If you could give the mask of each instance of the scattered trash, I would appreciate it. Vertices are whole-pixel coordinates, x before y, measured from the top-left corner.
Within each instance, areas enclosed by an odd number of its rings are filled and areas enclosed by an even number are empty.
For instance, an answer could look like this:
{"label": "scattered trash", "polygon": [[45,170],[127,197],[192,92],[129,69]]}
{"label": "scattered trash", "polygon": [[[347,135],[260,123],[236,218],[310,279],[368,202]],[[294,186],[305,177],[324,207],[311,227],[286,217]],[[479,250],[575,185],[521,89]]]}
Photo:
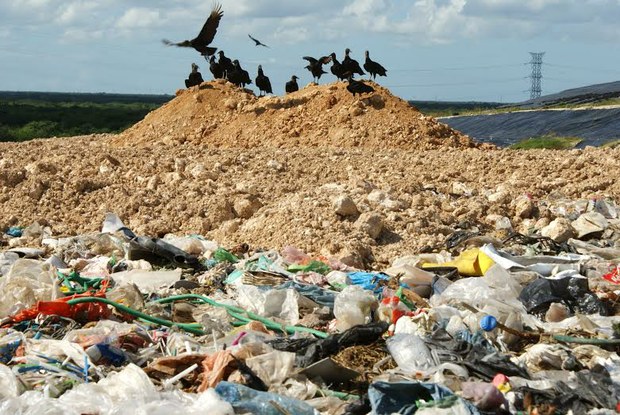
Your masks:
{"label": "scattered trash", "polygon": [[570,217],[577,235],[588,236],[588,242],[570,239],[561,243],[545,237],[512,233],[503,243],[473,232],[454,233],[448,240],[452,251],[399,257],[386,269],[362,270],[325,257],[312,257],[296,247],[288,246],[281,251],[254,250],[248,245],[226,248],[199,235],[156,238],[135,235],[115,214],[107,214],[100,233],[60,240],[40,225],[5,229],[3,238],[22,238],[22,229],[39,244],[14,246],[0,252],[0,413],[30,413],[60,409],[68,413],[116,413],[128,405],[140,413],[291,414],[389,413],[414,414],[542,413],[549,411],[584,413],[597,409],[616,410],[620,394],[620,285],[618,248],[595,241],[594,236],[618,231],[616,207],[600,201]]}

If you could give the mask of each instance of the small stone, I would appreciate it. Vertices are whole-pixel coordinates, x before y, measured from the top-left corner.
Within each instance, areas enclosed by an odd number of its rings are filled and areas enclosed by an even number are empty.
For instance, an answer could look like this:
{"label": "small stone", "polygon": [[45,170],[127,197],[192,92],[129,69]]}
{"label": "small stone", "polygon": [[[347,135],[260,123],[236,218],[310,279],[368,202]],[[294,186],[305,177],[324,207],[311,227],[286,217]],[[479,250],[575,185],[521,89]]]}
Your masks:
{"label": "small stone", "polygon": [[473,193],[472,189],[468,187],[468,186],[461,182],[453,182],[452,185],[451,190],[451,194],[459,196],[464,196],[469,197],[473,195]]}
{"label": "small stone", "polygon": [[524,219],[529,218],[532,216],[534,209],[534,203],[529,197],[525,196],[520,196],[522,197],[517,198],[515,202],[515,215],[520,218]]}
{"label": "small stone", "polygon": [[270,169],[274,170],[278,172],[281,172],[285,170],[285,167],[283,163],[277,161],[272,159],[267,162],[267,167],[272,168]]}
{"label": "small stone", "polygon": [[356,226],[361,230],[367,234],[373,239],[376,239],[381,233],[383,229],[383,221],[380,215],[376,213],[372,212],[366,212],[362,213],[356,222]]}
{"label": "small stone", "polygon": [[247,219],[253,216],[263,205],[258,198],[251,196],[237,198],[232,206],[237,217]]}
{"label": "small stone", "polygon": [[335,213],[341,216],[354,216],[359,213],[358,209],[354,202],[349,196],[345,195],[341,195],[337,197],[332,201],[332,206],[334,207]]}
{"label": "small stone", "polygon": [[562,243],[575,236],[575,232],[569,220],[565,218],[557,218],[545,227],[541,229],[541,235],[553,239],[554,241]]}

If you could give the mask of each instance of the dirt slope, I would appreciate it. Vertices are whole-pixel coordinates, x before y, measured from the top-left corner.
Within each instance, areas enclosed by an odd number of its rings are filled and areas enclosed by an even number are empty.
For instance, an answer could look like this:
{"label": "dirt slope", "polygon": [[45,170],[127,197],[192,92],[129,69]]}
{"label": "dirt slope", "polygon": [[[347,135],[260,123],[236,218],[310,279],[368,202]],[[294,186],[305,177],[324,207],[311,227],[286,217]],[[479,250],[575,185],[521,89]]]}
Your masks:
{"label": "dirt slope", "polygon": [[[619,149],[594,149],[563,151],[518,151],[489,149],[423,115],[377,85],[383,108],[373,106],[380,98],[353,99],[340,85],[310,86],[289,97],[256,98],[217,82],[202,89],[187,91],[121,135],[105,135],[39,140],[23,143],[0,143],[0,230],[12,225],[27,226],[37,220],[49,226],[53,235],[60,236],[100,230],[105,212],[116,212],[137,234],[162,236],[167,233],[203,235],[228,247],[245,241],[253,247],[280,248],[291,244],[311,253],[343,258],[357,266],[384,264],[399,256],[415,253],[428,247],[437,248],[454,230],[478,228],[493,233],[499,217],[505,216],[515,229],[523,231],[543,226],[579,198],[609,197],[620,201]],[[522,209],[525,196],[536,208]],[[230,104],[221,106],[222,94]]]}
{"label": "dirt slope", "polygon": [[297,92],[283,97],[273,96],[259,98],[222,80],[205,83],[198,87],[179,91],[176,98],[150,114],[143,120],[119,136],[115,142],[121,145],[149,145],[155,142],[174,143],[189,143],[229,148],[265,146],[288,148],[303,146],[318,147],[332,147],[395,148],[411,150],[445,147],[476,147],[481,146],[462,134],[422,114],[403,100],[394,96],[386,89],[374,83],[375,93],[361,98],[354,98],[346,89],[346,83],[341,82],[324,85],[311,84]]}

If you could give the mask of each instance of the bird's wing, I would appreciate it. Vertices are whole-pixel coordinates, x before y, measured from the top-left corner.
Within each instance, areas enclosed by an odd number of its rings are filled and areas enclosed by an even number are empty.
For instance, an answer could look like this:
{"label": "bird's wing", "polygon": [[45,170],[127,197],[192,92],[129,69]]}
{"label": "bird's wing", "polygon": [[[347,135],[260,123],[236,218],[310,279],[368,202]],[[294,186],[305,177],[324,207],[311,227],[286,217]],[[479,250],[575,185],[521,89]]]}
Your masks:
{"label": "bird's wing", "polygon": [[311,64],[315,64],[319,61],[318,60],[312,57],[306,56],[304,56],[303,59],[306,60]]}
{"label": "bird's wing", "polygon": [[223,15],[223,11],[221,9],[221,5],[216,4],[208,18],[197,37],[200,41],[207,45],[211,43],[214,38],[220,21]]}
{"label": "bird's wing", "polygon": [[324,56],[320,58],[320,62],[323,64],[327,64],[327,63],[331,62],[332,58],[331,56]]}
{"label": "bird's wing", "polygon": [[269,46],[263,43],[257,39],[248,34],[248,35],[256,44],[256,46],[262,46],[270,48],[269,47]]}

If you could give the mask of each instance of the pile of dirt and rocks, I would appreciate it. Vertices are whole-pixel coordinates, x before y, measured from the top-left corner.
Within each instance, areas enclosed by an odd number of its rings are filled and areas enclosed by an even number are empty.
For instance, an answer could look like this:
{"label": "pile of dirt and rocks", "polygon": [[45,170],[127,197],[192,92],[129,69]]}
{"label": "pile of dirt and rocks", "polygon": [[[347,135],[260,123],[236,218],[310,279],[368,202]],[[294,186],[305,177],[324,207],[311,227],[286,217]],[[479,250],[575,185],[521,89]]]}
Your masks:
{"label": "pile of dirt and rocks", "polygon": [[283,96],[258,97],[223,80],[218,80],[177,92],[177,97],[165,105],[147,115],[145,119],[123,133],[115,142],[122,145],[150,145],[156,142],[170,144],[187,142],[196,144],[226,148],[253,148],[259,146],[289,148],[302,146],[319,147],[331,147],[394,148],[412,150],[442,147],[480,147],[491,148],[491,145],[477,143],[455,130],[419,112],[406,101],[394,96],[386,89],[374,83],[375,92],[362,98],[355,98],[346,89],[346,83],[335,83],[324,85],[311,84],[297,92]]}
{"label": "pile of dirt and rocks", "polygon": [[[555,219],[557,212],[548,206],[559,200],[610,198],[617,200],[620,193],[617,165],[620,149],[587,149],[568,151],[523,151],[487,149],[419,112],[377,85],[375,98],[354,99],[341,84],[307,87],[287,97],[256,98],[221,82],[211,82],[187,91],[122,134],[34,140],[26,143],[0,143],[0,230],[14,225],[27,226],[36,221],[49,227],[54,235],[75,234],[98,230],[105,212],[115,212],[138,233],[159,236],[169,233],[202,235],[226,246],[243,243],[277,249],[291,244],[309,253],[341,258],[361,268],[387,262],[394,256],[437,247],[454,231],[468,229],[503,232],[508,228],[526,233],[543,227]],[[350,134],[367,131],[366,139],[357,141]],[[213,125],[192,136],[196,125]],[[376,109],[371,103],[381,102],[384,108]],[[359,115],[351,115],[351,108],[358,108]],[[289,135],[298,128],[299,137]],[[182,144],[179,139],[184,133],[187,138]]]}

